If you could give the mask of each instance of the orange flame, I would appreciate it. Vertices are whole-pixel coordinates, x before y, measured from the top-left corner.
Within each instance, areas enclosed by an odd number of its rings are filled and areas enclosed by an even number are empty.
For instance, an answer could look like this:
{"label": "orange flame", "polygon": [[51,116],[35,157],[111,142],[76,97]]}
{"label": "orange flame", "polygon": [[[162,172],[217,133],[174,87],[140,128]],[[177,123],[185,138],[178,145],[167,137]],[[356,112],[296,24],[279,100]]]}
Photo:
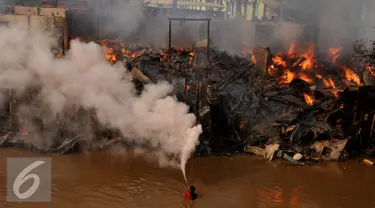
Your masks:
{"label": "orange flame", "polygon": [[113,48],[109,47],[107,42],[102,41],[99,43],[101,43],[103,47],[104,55],[105,59],[112,64],[116,63],[117,59],[116,57],[115,50]]}
{"label": "orange flame", "polygon": [[282,84],[288,84],[295,78],[295,74],[289,70],[285,70],[282,76],[281,75],[281,79],[279,83]]}
{"label": "orange flame", "polygon": [[314,75],[317,77],[317,78],[322,80],[324,85],[324,88],[332,88],[334,89],[336,87],[334,82],[331,78],[330,76],[327,80],[327,78],[324,78],[319,74]]}
{"label": "orange flame", "polygon": [[305,93],[303,93],[304,98],[306,103],[311,106],[313,105],[314,101],[314,99],[312,97]]}
{"label": "orange flame", "polygon": [[323,81],[324,87],[327,88],[335,88],[335,84],[331,78],[327,78],[329,79],[322,79]]}
{"label": "orange flame", "polygon": [[313,82],[312,77],[311,79],[308,75],[301,73],[298,75],[298,79],[299,78],[304,81],[311,84]]}
{"label": "orange flame", "polygon": [[256,63],[256,59],[254,55],[252,55],[252,61],[255,65]]}
{"label": "orange flame", "polygon": [[358,85],[362,85],[361,81],[359,76],[352,71],[346,66],[341,67],[343,68],[344,72],[345,79],[349,81],[352,81]]}
{"label": "orange flame", "polygon": [[285,59],[284,61],[283,58],[281,56],[277,56],[273,58],[272,59],[273,63],[280,66],[285,67],[287,66]]}
{"label": "orange flame", "polygon": [[328,49],[328,53],[332,60],[332,63],[335,63],[338,58],[339,58],[341,50],[342,50],[341,46],[340,48],[332,48]]}
{"label": "orange flame", "polygon": [[273,66],[275,65],[271,65],[267,68],[269,69],[267,70],[269,75],[271,76],[275,76],[278,70],[278,69]]}
{"label": "orange flame", "polygon": [[295,48],[296,43],[294,43],[296,42],[292,43],[288,51],[287,56],[291,58],[295,56],[296,53]]}
{"label": "orange flame", "polygon": [[298,65],[302,67],[302,69],[312,69],[315,60],[314,59],[314,47],[315,46],[311,45],[310,46],[306,52],[302,55],[306,60],[305,60],[301,63]]}
{"label": "orange flame", "polygon": [[375,76],[375,71],[374,67],[367,65],[366,68],[367,72],[368,70],[369,72],[372,76]]}
{"label": "orange flame", "polygon": [[337,91],[332,91],[332,94],[336,97],[334,98],[339,98],[339,92]]}

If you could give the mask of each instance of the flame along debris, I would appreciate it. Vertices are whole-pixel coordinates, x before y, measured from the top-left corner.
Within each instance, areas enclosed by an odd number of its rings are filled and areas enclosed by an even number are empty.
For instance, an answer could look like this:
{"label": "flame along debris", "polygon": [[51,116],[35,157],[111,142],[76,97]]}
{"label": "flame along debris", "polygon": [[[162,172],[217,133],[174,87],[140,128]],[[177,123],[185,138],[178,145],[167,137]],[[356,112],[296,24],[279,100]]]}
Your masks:
{"label": "flame along debris", "polygon": [[[339,95],[345,87],[355,86],[359,87],[363,85],[363,82],[358,74],[348,66],[339,63],[342,47],[334,48],[330,48],[327,52],[327,58],[330,64],[337,66],[336,69],[339,77],[324,71],[325,66],[320,64],[318,60],[316,59],[313,45],[309,45],[306,50],[298,53],[296,51],[296,45],[294,42],[290,47],[287,53],[279,53],[270,59],[273,61],[269,64],[267,71],[269,76],[274,77],[282,89],[283,86],[289,85],[298,78],[311,85],[316,85],[318,81],[321,83],[323,89],[332,94],[334,102],[339,102]],[[314,106],[316,101],[315,96],[316,91],[308,91],[304,92],[301,92],[303,99],[307,106]],[[332,145],[337,141],[339,143],[343,141],[342,145],[335,145],[339,147],[332,152],[342,151],[346,144],[347,139],[343,138],[343,140],[329,140],[333,144],[327,143],[322,147],[329,148],[333,148]],[[136,53],[125,52],[127,50],[122,49],[122,53],[129,57],[133,58],[137,56]],[[374,75],[374,68],[367,64],[364,68],[372,75]],[[311,147],[321,155],[323,150],[314,147],[320,142],[316,141]],[[255,55],[250,55],[250,58],[253,63],[257,62]],[[240,128],[238,129],[243,129],[245,121],[243,120],[239,122]],[[295,133],[298,128],[292,126],[288,130]],[[292,157],[285,155],[284,158],[288,160],[293,161]],[[167,54],[161,52],[164,61],[166,61],[168,57],[163,55]],[[330,155],[332,156],[327,159],[338,159],[339,157]],[[315,136],[314,138],[318,137],[319,131],[314,131]],[[306,155],[302,158],[306,159],[312,157]],[[248,149],[253,146],[247,146],[245,150],[252,151]],[[341,103],[338,108],[343,109],[343,105]],[[190,57],[195,57],[195,52],[194,54]],[[112,61],[108,57],[107,60]],[[302,155],[297,152],[296,154]],[[243,53],[244,56],[247,53]]]}

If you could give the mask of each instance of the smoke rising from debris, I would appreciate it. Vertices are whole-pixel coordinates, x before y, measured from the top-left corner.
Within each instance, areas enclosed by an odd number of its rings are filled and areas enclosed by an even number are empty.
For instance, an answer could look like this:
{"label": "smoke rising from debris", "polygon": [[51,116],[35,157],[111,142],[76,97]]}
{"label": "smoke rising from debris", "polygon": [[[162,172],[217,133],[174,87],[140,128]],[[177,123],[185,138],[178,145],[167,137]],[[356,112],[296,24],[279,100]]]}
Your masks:
{"label": "smoke rising from debris", "polygon": [[[125,1],[110,8],[98,11],[97,17],[101,19],[100,30],[100,38],[105,38],[109,35],[113,35],[122,39],[127,43],[151,44],[156,48],[164,48],[168,47],[168,16],[153,16],[149,17],[145,16],[145,9],[142,4],[129,3]],[[250,49],[259,44],[264,47],[277,45],[282,43],[283,47],[287,47],[295,40],[291,40],[302,33],[302,26],[286,23],[278,25],[273,29],[256,29],[254,24],[242,18],[237,18],[229,21],[211,20],[210,37],[212,41],[212,47],[231,52],[238,53],[243,49]],[[207,39],[207,25],[205,21],[198,22],[184,21],[186,22],[172,21],[172,46],[190,48],[196,41]],[[173,17],[196,18],[210,18],[203,13],[199,15],[180,10],[176,10],[172,15]]]}
{"label": "smoke rising from debris", "polygon": [[[63,134],[67,137],[72,137],[79,134],[81,143],[92,145],[103,141],[95,137],[96,131],[88,115],[94,115],[97,126],[104,128],[117,129],[124,142],[153,150],[159,158],[161,164],[168,158],[172,155],[179,157],[184,164],[194,150],[202,130],[200,125],[196,125],[196,117],[188,112],[188,106],[183,103],[177,102],[175,98],[170,95],[174,88],[166,82],[146,85],[141,95],[137,95],[130,75],[121,64],[111,66],[105,59],[101,47],[94,43],[84,43],[74,40],[71,44],[71,49],[64,58],[56,59],[50,51],[55,41],[50,35],[33,30],[30,35],[27,25],[18,25],[11,28],[0,27],[0,50],[4,52],[0,57],[0,90],[2,99],[9,97],[9,88],[15,95],[16,104],[14,112],[17,116],[18,125],[21,129],[18,139],[43,149],[49,149],[59,144]],[[179,161],[172,162],[169,158],[169,166],[179,167]],[[77,118],[82,122],[76,122]]]}
{"label": "smoke rising from debris", "polygon": [[[285,20],[290,17],[294,19],[297,23],[277,23],[273,25],[258,27],[253,22],[245,20],[242,17],[227,21],[212,20],[211,25],[211,38],[213,42],[212,46],[218,47],[219,49],[237,53],[244,49],[250,50],[255,46],[269,47],[276,50],[288,48],[293,41],[314,41],[318,50],[324,52],[331,47],[350,46],[352,41],[363,37],[367,39],[374,39],[374,31],[372,22],[375,22],[375,15],[371,12],[375,7],[375,3],[369,0],[353,1],[345,0],[343,1],[318,1],[288,2],[282,5]],[[137,5],[129,6],[129,3],[124,3],[111,9],[107,13],[113,19],[113,23],[108,24],[104,29],[112,32],[117,31],[117,34],[125,35],[131,43],[153,44],[157,47],[167,47],[168,41],[168,22],[167,17],[155,17],[145,18],[142,14],[145,9],[141,4]],[[195,42],[206,38],[206,27],[204,23],[200,22],[186,22],[183,24],[177,21],[173,23],[172,38],[172,44],[176,47],[191,47]],[[197,18],[208,18],[203,13],[198,15],[178,10],[172,15],[176,17]],[[280,7],[276,8],[271,8],[276,16],[280,15]],[[360,24],[362,27],[351,27],[355,24]]]}

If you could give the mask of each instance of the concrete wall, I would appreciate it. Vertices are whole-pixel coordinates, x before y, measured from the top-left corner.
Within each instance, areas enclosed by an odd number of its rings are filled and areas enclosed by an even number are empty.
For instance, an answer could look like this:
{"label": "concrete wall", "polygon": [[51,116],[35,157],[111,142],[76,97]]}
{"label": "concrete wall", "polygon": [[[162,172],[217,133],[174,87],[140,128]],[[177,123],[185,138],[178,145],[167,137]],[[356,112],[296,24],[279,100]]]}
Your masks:
{"label": "concrete wall", "polygon": [[29,7],[25,7],[17,6],[13,8],[13,14],[5,15],[0,15],[0,21],[4,22],[8,22],[10,26],[15,24],[22,23],[30,26],[30,32],[36,32],[41,30],[41,29],[46,31],[53,32],[58,37],[63,39],[63,50],[67,49],[68,45],[68,32],[65,9],[59,8],[47,8]]}

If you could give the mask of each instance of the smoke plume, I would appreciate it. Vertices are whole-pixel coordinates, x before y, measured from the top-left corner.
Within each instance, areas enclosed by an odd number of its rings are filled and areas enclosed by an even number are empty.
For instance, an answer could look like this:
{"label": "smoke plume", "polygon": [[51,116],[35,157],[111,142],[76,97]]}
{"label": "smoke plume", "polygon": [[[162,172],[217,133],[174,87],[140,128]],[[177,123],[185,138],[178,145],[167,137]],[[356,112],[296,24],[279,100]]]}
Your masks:
{"label": "smoke plume", "polygon": [[[0,49],[3,53],[0,57],[0,87],[1,97],[8,97],[9,89],[12,89],[15,94],[17,102],[15,111],[18,115],[17,120],[21,128],[27,128],[28,136],[21,137],[24,141],[45,149],[51,148],[59,142],[55,139],[61,128],[77,131],[81,133],[80,139],[89,144],[95,143],[94,130],[89,124],[85,123],[77,126],[72,122],[77,114],[77,107],[87,112],[93,111],[99,125],[105,127],[118,130],[124,142],[146,147],[158,152],[161,161],[172,155],[179,157],[182,161],[175,161],[173,167],[179,167],[178,162],[185,164],[198,142],[198,138],[202,130],[200,125],[196,125],[196,117],[188,112],[188,106],[183,103],[177,102],[175,98],[169,95],[173,92],[173,87],[167,82],[146,85],[141,95],[137,95],[130,75],[121,64],[112,66],[105,60],[101,47],[93,42],[87,43],[72,41],[70,50],[64,58],[56,59],[50,50],[55,41],[51,35],[33,29],[31,34],[25,25],[19,25],[9,28],[0,28]],[[35,124],[35,118],[39,118],[42,128]],[[26,97],[32,93],[33,100],[27,101]],[[87,113],[82,115],[83,120],[85,116]]]}
{"label": "smoke plume", "polygon": [[[158,48],[168,47],[168,17],[203,18],[212,18],[211,25],[211,35],[212,42],[211,46],[231,52],[238,53],[243,49],[251,50],[255,46],[270,47],[272,52],[287,48],[295,41],[309,41],[315,43],[317,51],[324,52],[329,48],[351,45],[353,41],[363,37],[367,39],[375,39],[374,26],[375,15],[371,11],[375,6],[374,1],[368,0],[351,1],[347,0],[337,1],[316,1],[310,0],[302,2],[287,1],[274,8],[266,8],[267,12],[263,18],[271,18],[271,16],[280,16],[282,6],[284,19],[294,19],[296,23],[276,22],[269,24],[271,20],[259,21],[253,21],[245,20],[245,17],[238,17],[228,20],[216,20],[210,12],[194,13],[176,9],[173,14],[156,16],[147,16],[146,8],[141,3],[137,4],[126,1],[118,1],[116,5],[107,8],[101,7],[93,12],[93,17],[86,17],[84,21],[88,22],[95,19],[92,27],[99,29],[98,35],[100,39],[117,37],[123,39],[125,43],[151,44]],[[175,20],[172,24],[172,46],[177,47],[191,47],[195,42],[205,39],[207,28],[204,22],[184,22],[184,25]],[[74,28],[80,28],[85,25],[74,17],[71,21]],[[154,13],[161,12],[161,8],[154,8]],[[97,1],[90,1],[94,9]],[[256,16],[262,13],[256,10]]]}

